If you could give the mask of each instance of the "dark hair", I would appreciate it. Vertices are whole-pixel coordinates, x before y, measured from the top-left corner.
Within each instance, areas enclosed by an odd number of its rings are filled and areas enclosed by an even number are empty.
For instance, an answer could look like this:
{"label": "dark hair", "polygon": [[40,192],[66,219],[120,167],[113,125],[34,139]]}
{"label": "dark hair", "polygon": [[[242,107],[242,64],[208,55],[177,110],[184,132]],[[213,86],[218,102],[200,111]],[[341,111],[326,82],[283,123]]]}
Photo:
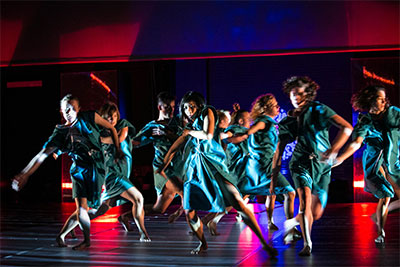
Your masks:
{"label": "dark hair", "polygon": [[75,96],[71,94],[68,94],[66,95],[61,99],[60,104],[61,106],[62,102],[69,102],[73,100],[77,102],[79,107],[80,107],[80,103],[79,99]]}
{"label": "dark hair", "polygon": [[234,110],[231,115],[231,125],[235,125],[239,124],[239,120],[244,118],[244,114],[249,111],[241,109],[239,103],[234,103],[233,106],[233,110]]}
{"label": "dark hair", "polygon": [[306,76],[293,76],[284,81],[283,84],[283,91],[288,95],[290,95],[291,90],[295,88],[305,87],[305,91],[308,95],[306,97],[307,101],[312,101],[316,98],[317,92],[317,91],[320,87],[317,83],[310,78]]}
{"label": "dark hair", "polygon": [[[377,95],[379,91],[386,91],[385,87],[375,85],[371,85],[360,90],[354,94],[352,95],[351,102],[352,105],[354,110],[359,111],[369,111],[372,106],[375,102],[376,98],[377,99],[378,95]],[[390,106],[389,101],[386,97],[386,108]]]}
{"label": "dark hair", "polygon": [[273,107],[272,102],[275,98],[273,94],[267,93],[269,94],[265,94],[261,95],[258,97],[256,99],[252,104],[252,106],[250,116],[252,120],[254,120],[260,115],[265,113],[269,113],[272,111]]}
{"label": "dark hair", "polygon": [[119,122],[120,118],[120,113],[118,107],[114,102],[108,101],[100,108],[99,112],[100,116],[106,119],[110,118],[116,111],[117,115],[117,119]]}
{"label": "dark hair", "polygon": [[182,98],[179,106],[179,110],[180,114],[186,117],[186,115],[184,112],[184,104],[189,102],[192,101],[196,103],[198,109],[197,112],[196,116],[198,115],[198,111],[199,112],[202,110],[206,103],[204,98],[203,95],[197,92],[193,91],[188,91]]}
{"label": "dark hair", "polygon": [[160,92],[157,96],[157,102],[158,104],[162,103],[167,104],[173,101],[175,101],[175,96],[170,93],[166,91],[164,91]]}

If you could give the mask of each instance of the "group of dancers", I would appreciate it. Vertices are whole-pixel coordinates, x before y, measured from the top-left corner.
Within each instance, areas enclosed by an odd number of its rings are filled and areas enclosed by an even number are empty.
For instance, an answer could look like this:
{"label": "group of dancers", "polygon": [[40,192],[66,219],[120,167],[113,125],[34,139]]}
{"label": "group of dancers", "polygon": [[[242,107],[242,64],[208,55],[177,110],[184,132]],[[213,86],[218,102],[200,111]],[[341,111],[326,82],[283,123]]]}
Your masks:
{"label": "group of dancers", "polygon": [[[305,245],[298,255],[309,256],[312,250],[311,230],[313,222],[321,217],[326,206],[330,180],[331,168],[340,164],[365,144],[363,159],[365,178],[365,189],[379,199],[376,212],[372,217],[378,228],[377,243],[383,243],[385,236],[384,227],[388,212],[400,208],[400,200],[389,203],[394,195],[400,196],[400,165],[399,158],[400,108],[390,106],[383,87],[369,86],[354,94],[351,100],[354,109],[361,112],[353,131],[352,125],[327,106],[315,100],[319,85],[307,76],[293,76],[283,82],[283,90],[288,96],[294,108],[278,124],[274,119],[281,109],[274,95],[267,93],[256,98],[250,111],[243,110],[236,103],[232,114],[218,110],[207,104],[201,93],[190,91],[185,94],[179,104],[179,115],[174,117],[175,97],[165,91],[157,95],[158,119],[150,122],[136,134],[134,126],[120,117],[117,105],[108,101],[98,112],[91,111],[83,112],[76,97],[67,94],[61,101],[60,108],[66,124],[57,125],[43,148],[13,180],[13,188],[18,190],[24,186],[29,178],[49,155],[56,157],[66,152],[74,160],[70,170],[73,187],[72,191],[77,210],[68,218],[56,239],[59,246],[66,246],[65,237],[78,225],[82,229],[84,240],[72,249],[84,249],[90,246],[90,221],[106,212],[112,207],[128,201],[132,203],[131,213],[140,234],[140,241],[147,242],[151,241],[144,224],[145,213],[143,196],[132,184],[129,178],[132,165],[132,148],[150,144],[154,145],[155,153],[153,162],[154,182],[158,197],[156,203],[145,211],[163,213],[177,195],[181,197],[182,206],[169,216],[169,222],[174,222],[184,211],[189,227],[201,243],[190,253],[197,254],[207,250],[207,242],[203,230],[203,225],[207,226],[212,235],[218,235],[217,223],[232,207],[238,211],[237,220],[243,220],[257,236],[265,251],[272,257],[277,256],[277,250],[267,243],[253,213],[246,205],[249,196],[260,195],[266,196],[266,207],[269,230],[278,230],[272,219],[276,196],[283,195],[286,220],[284,224],[284,241],[288,243],[303,239]],[[285,146],[293,141],[297,141],[289,166],[295,189],[280,172],[282,157]],[[126,230],[130,231],[129,216],[128,212],[118,218]],[[333,125],[339,128],[336,138],[330,143],[328,129]],[[299,212],[294,217],[294,200],[297,192],[299,199]],[[340,150],[353,133],[352,141],[339,156]],[[209,212],[201,220],[196,212],[200,210]]]}

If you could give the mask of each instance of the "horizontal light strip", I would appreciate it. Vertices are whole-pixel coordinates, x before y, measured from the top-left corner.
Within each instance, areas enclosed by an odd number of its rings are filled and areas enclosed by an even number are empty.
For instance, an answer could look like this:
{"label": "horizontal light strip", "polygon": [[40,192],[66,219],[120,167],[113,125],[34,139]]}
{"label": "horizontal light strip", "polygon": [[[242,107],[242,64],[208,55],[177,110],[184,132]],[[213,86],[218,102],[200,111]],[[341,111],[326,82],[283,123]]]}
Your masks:
{"label": "horizontal light strip", "polygon": [[212,55],[206,56],[187,56],[183,55],[181,56],[177,55],[165,56],[150,56],[146,58],[129,56],[123,56],[115,57],[108,59],[101,58],[97,59],[80,59],[65,61],[67,60],[62,61],[62,60],[55,62],[48,62],[26,63],[11,63],[7,64],[2,62],[0,67],[19,66],[53,65],[66,64],[75,64],[98,63],[110,63],[133,62],[148,61],[171,60],[205,59],[226,58],[256,57],[271,56],[301,55],[320,54],[340,53],[363,52],[397,51],[400,51],[400,47],[391,47],[387,48],[364,48],[334,49],[324,50],[304,51],[282,52],[258,53],[253,52],[248,54],[244,53],[240,54]]}
{"label": "horizontal light strip", "polygon": [[39,81],[21,81],[7,82],[7,88],[16,88],[33,87],[42,87],[42,82],[41,80]]}
{"label": "horizontal light strip", "polygon": [[365,185],[364,180],[360,181],[354,181],[353,183],[353,187],[356,188],[364,188],[364,183]]}

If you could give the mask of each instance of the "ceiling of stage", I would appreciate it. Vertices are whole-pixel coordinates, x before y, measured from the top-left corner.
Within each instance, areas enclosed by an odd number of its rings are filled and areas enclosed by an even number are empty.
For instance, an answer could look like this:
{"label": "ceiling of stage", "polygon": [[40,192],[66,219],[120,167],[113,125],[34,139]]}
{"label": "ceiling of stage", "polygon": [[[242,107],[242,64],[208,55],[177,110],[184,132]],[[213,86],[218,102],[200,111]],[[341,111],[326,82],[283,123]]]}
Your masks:
{"label": "ceiling of stage", "polygon": [[316,1],[192,2],[152,2],[125,1],[119,2],[65,2],[61,1],[25,2],[13,2],[1,1],[1,66],[32,64],[130,61],[135,60],[191,58],[202,57],[236,55],[250,55],[314,51],[345,51],[353,49],[398,49],[400,41],[399,12],[399,1]]}

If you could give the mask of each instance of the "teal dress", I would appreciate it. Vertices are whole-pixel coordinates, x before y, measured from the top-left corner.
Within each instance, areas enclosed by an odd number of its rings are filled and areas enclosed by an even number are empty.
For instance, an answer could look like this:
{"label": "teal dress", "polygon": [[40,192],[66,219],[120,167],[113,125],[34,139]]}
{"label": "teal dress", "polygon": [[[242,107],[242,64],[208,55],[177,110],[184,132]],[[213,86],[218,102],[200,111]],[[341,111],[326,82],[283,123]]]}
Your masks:
{"label": "teal dress", "polygon": [[[160,195],[167,181],[162,175],[156,172],[163,163],[164,158],[169,149],[172,145],[174,141],[168,139],[165,135],[157,136],[152,134],[154,128],[159,128],[165,130],[169,130],[179,135],[181,130],[179,126],[179,120],[176,116],[167,122],[163,121],[152,121],[145,125],[140,131],[133,139],[134,140],[140,142],[139,147],[152,143],[155,151],[154,159],[152,164],[153,168],[154,184],[157,194]],[[178,151],[171,163],[165,171],[167,177],[177,177],[182,178],[182,174],[183,164],[181,155]]]}
{"label": "teal dress", "polygon": [[[118,121],[115,127],[118,133],[124,128],[128,126],[128,134],[125,140],[120,145],[121,149],[124,153],[124,158],[117,160],[115,158],[116,149],[114,144],[110,144],[102,143],[105,159],[106,178],[105,179],[105,189],[101,197],[102,202],[109,199],[113,199],[109,206],[118,206],[126,202],[126,199],[125,199],[119,195],[134,186],[129,179],[132,166],[132,139],[136,133],[134,126],[128,121],[124,119]],[[108,137],[112,135],[108,129],[103,129],[102,134],[103,137]]]}
{"label": "teal dress", "polygon": [[400,117],[400,108],[391,105],[387,110],[379,119],[375,118],[372,114],[359,114],[358,120],[353,132],[353,141],[358,137],[363,137],[365,146],[362,160],[363,164],[365,185],[364,190],[372,194],[379,199],[386,197],[394,197],[394,192],[393,188],[380,171],[380,167],[385,168],[395,183],[400,187],[400,164],[399,157]]}
{"label": "teal dress", "polygon": [[[272,173],[272,168],[273,156],[275,152],[278,141],[278,135],[276,127],[277,123],[269,116],[261,115],[255,120],[254,124],[261,122],[265,122],[265,128],[249,136],[248,141],[248,147],[249,155],[245,169],[245,176],[240,180],[238,185],[239,189],[242,194],[259,195],[271,195],[270,188]],[[276,182],[274,190],[275,190],[275,194],[285,194],[295,190],[294,189],[283,175],[279,173]]]}
{"label": "teal dress", "polygon": [[86,112],[79,112],[76,122],[71,126],[57,125],[43,148],[57,148],[56,153],[59,154],[67,153],[71,158],[73,162],[70,169],[70,174],[72,182],[72,198],[87,198],[88,206],[92,208],[97,208],[100,204],[100,199],[102,187],[105,177],[104,164],[104,160],[100,138],[100,130],[95,122],[95,111],[88,111]]}
{"label": "teal dress", "polygon": [[[231,143],[227,143],[225,152],[227,157],[226,158],[227,166],[233,180],[234,184],[238,185],[237,184],[239,180],[245,176],[245,167],[248,160],[248,141],[247,139],[237,144]],[[234,135],[238,135],[247,133],[248,128],[238,125],[230,125],[224,132],[229,132]]]}
{"label": "teal dress", "polygon": [[212,212],[224,212],[226,207],[230,205],[223,195],[220,187],[224,185],[224,180],[234,184],[227,167],[225,163],[226,157],[225,153],[220,143],[220,138],[216,130],[218,123],[218,117],[215,109],[210,106],[206,106],[192,124],[187,125],[187,129],[198,131],[203,131],[204,120],[208,113],[208,107],[213,111],[216,120],[213,139],[209,140],[196,138],[189,135],[183,152],[185,158],[184,167],[185,175],[183,189],[183,207],[187,210],[200,210]]}
{"label": "teal dress", "polygon": [[279,124],[279,137],[281,142],[288,143],[298,140],[296,146],[293,152],[289,166],[292,178],[295,184],[296,188],[304,187],[308,187],[312,190],[312,194],[316,195],[319,199],[324,209],[326,207],[331,173],[331,166],[327,164],[320,162],[321,158],[321,154],[331,147],[329,140],[329,134],[328,130],[333,123],[330,118],[336,114],[332,109],[325,105],[314,100],[305,107],[302,113],[296,117],[290,116],[292,110]]}

